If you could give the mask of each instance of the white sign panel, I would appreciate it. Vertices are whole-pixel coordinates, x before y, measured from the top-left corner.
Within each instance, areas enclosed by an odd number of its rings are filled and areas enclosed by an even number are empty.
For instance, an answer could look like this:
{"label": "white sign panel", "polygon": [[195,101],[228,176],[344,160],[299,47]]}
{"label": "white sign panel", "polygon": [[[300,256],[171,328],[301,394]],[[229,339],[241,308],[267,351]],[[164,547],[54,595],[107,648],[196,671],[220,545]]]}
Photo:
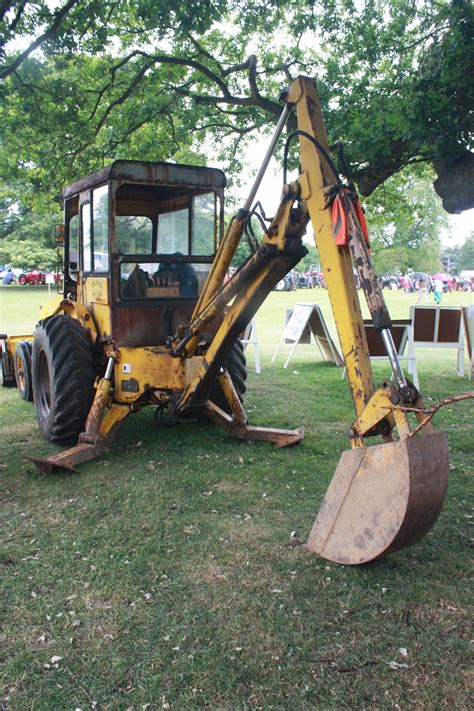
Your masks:
{"label": "white sign panel", "polygon": [[287,322],[282,336],[272,359],[274,361],[283,341],[293,343],[293,346],[284,366],[286,368],[291,358],[298,343],[309,343],[311,334],[312,334],[322,356],[324,360],[335,363],[338,367],[343,365],[343,360],[328,331],[323,315],[319,306],[315,304],[304,304],[300,303],[296,305]]}

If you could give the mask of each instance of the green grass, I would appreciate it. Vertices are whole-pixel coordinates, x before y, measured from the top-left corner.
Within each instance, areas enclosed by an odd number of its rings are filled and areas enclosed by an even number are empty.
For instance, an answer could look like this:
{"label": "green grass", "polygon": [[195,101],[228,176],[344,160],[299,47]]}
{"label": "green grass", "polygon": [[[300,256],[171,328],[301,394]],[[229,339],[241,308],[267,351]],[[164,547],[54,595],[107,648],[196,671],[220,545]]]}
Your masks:
{"label": "green grass", "polygon": [[[369,566],[350,568],[330,564],[289,543],[292,533],[304,541],[341,453],[347,446],[346,432],[353,416],[350,394],[340,370],[321,361],[314,346],[299,346],[287,370],[282,370],[284,351],[272,366],[269,362],[282,331],[285,309],[300,301],[317,301],[333,327],[326,291],[271,293],[257,319],[263,374],[250,373],[246,407],[252,423],[284,427],[305,426],[305,440],[298,447],[280,451],[266,443],[239,443],[211,425],[191,423],[177,427],[158,425],[151,409],[126,420],[109,455],[81,467],[81,475],[40,476],[24,456],[47,455],[57,449],[39,438],[32,405],[22,402],[14,390],[1,389],[0,475],[2,480],[1,571],[3,702],[8,709],[313,709],[469,708],[470,702],[469,652],[471,595],[469,577],[471,511],[469,501],[474,446],[472,400],[441,410],[435,422],[447,434],[450,446],[450,484],[445,507],[434,529],[419,544]],[[472,383],[455,375],[455,351],[418,351],[420,382],[425,398],[438,398],[472,389]],[[0,292],[1,330],[18,333],[30,331],[47,290],[2,288]],[[386,292],[392,316],[406,316],[413,297]],[[469,303],[472,294],[448,295],[444,303]],[[386,364],[374,365],[377,381],[387,374]]]}

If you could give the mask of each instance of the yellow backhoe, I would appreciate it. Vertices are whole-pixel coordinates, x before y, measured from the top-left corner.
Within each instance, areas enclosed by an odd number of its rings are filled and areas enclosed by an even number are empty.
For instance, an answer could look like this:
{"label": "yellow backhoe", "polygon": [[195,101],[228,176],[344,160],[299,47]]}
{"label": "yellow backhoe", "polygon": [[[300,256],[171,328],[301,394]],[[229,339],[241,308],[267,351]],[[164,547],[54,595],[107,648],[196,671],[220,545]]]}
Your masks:
{"label": "yellow backhoe", "polygon": [[[403,374],[392,339],[390,318],[370,258],[365,220],[353,185],[344,185],[332,159],[314,80],[299,76],[282,95],[283,111],[248,199],[223,234],[225,176],[218,169],[121,160],[65,188],[64,261],[64,291],[53,308],[44,308],[33,338],[3,338],[2,364],[5,383],[15,381],[23,399],[34,400],[40,432],[51,442],[78,442],[71,448],[44,459],[32,459],[41,472],[70,469],[109,450],[114,432],[127,416],[149,404],[167,410],[176,417],[204,416],[236,438],[270,441],[281,448],[301,441],[303,428],[290,431],[251,426],[242,405],[246,377],[245,360],[239,336],[271,290],[307,253],[301,239],[311,219],[343,355],[356,416],[349,431],[351,449],[343,453],[306,545],[318,555],[343,564],[362,564],[416,542],[431,528],[442,507],[447,489],[448,451],[446,438],[429,423],[415,434],[406,410],[423,410],[420,394]],[[290,142],[299,140],[300,171],[296,181],[284,184],[280,205],[269,225],[260,218],[264,236],[258,242],[251,226],[257,189],[291,112],[295,110],[298,128],[286,137],[285,171]],[[376,330],[381,334],[394,377],[375,387],[354,275],[356,269]],[[225,278],[244,232],[249,238],[253,253],[229,279]],[[367,447],[367,439],[379,435],[383,443]]]}

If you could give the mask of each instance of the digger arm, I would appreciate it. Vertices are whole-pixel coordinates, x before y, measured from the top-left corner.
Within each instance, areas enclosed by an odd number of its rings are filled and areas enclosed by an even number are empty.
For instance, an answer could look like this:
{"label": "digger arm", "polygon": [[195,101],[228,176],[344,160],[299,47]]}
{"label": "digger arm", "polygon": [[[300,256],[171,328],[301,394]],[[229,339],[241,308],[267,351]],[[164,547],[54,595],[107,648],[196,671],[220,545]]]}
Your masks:
{"label": "digger arm", "polygon": [[[301,174],[299,178],[302,192],[310,217],[339,337],[356,414],[360,415],[372,396],[375,389],[362,316],[353,273],[352,258],[348,247],[337,247],[333,232],[331,211],[327,209],[325,201],[326,192],[336,183],[336,177],[328,162],[305,135],[299,135]],[[286,101],[296,107],[298,130],[317,140],[324,152],[329,155],[329,145],[314,81],[300,76],[290,86],[284,97]]]}
{"label": "digger arm", "polygon": [[[398,428],[408,430],[405,420],[390,412],[391,406],[400,402],[412,405],[420,395],[406,380],[399,363],[391,332],[392,323],[370,257],[369,251],[353,202],[345,191],[341,190],[342,206],[347,224],[348,244],[338,245],[335,239],[332,214],[327,205],[327,197],[334,188],[338,192],[343,186],[331,159],[328,142],[315,82],[308,77],[298,77],[284,94],[285,101],[295,106],[297,117],[301,172],[299,179],[301,194],[310,215],[343,354],[356,415],[352,430],[353,446],[358,446],[363,435],[380,433],[387,435],[396,423]],[[375,389],[365,331],[352,268],[357,270],[360,281],[374,325],[381,335],[397,384],[396,392],[389,386]]]}
{"label": "digger arm", "polygon": [[[302,172],[295,183],[284,186],[281,202],[273,221],[263,238],[259,249],[224,287],[212,273],[195,311],[187,336],[175,344],[174,355],[192,356],[204,327],[235,297],[234,302],[224,317],[221,325],[206,354],[199,370],[180,398],[178,410],[204,401],[233,343],[277,281],[295,265],[305,252],[302,240],[307,221],[311,218],[345,362],[357,420],[355,427],[356,435],[361,436],[387,416],[385,397],[381,407],[370,407],[371,418],[361,417],[374,396],[375,389],[361,311],[353,273],[353,263],[357,266],[372,316],[378,329],[389,330],[391,323],[356,216],[350,203],[346,205],[353,235],[349,246],[341,247],[335,243],[330,209],[326,209],[326,193],[336,184],[338,177],[330,160],[328,143],[315,83],[310,78],[298,77],[284,94],[286,106],[276,132],[277,137],[292,105],[296,106]],[[255,193],[254,189],[229,229],[222,252],[218,254],[215,272],[222,281],[221,259],[227,267],[244,229],[245,219]],[[402,386],[406,384],[394,352],[396,369],[400,376]],[[274,138],[270,147],[271,152],[276,142]]]}

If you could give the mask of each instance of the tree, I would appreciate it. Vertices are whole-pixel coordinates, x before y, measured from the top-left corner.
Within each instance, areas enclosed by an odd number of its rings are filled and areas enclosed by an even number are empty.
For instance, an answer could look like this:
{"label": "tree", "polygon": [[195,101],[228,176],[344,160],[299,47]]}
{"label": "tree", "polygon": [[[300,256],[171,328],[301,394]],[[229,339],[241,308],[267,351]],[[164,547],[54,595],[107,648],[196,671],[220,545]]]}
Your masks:
{"label": "tree", "polygon": [[471,233],[471,235],[465,239],[464,243],[460,247],[459,251],[458,268],[459,273],[464,270],[474,270],[474,233]]}
{"label": "tree", "polygon": [[428,169],[418,167],[417,174],[411,172],[403,171],[386,182],[383,188],[366,201],[366,210],[369,227],[374,265],[378,273],[398,271],[405,272],[408,268],[432,273],[441,269],[441,233],[448,230],[449,225],[447,216],[442,208],[440,199],[435,195],[430,179],[431,175]]}
{"label": "tree", "polygon": [[58,262],[58,256],[57,251],[46,247],[36,240],[13,240],[5,239],[0,241],[0,262],[10,266],[25,269],[37,268],[42,269],[48,269],[55,268]]}
{"label": "tree", "polygon": [[449,246],[442,249],[441,257],[443,266],[443,271],[447,272],[451,274],[458,274],[459,250],[460,250],[459,246]]}
{"label": "tree", "polygon": [[[282,109],[278,97],[281,87],[299,72],[317,77],[331,141],[343,141],[360,191],[365,197],[402,169],[423,162],[433,164],[439,176],[435,184],[447,210],[455,212],[474,205],[474,164],[469,143],[472,126],[472,73],[474,10],[469,0],[442,0],[428,3],[394,0],[326,0],[316,5],[313,0],[245,0],[195,0],[193,7],[170,0],[118,3],[113,0],[69,0],[54,4],[46,0],[18,1],[0,4],[2,102],[3,178],[28,184],[32,191],[59,192],[59,186],[117,157],[205,161],[210,148],[237,173],[242,170],[238,157],[242,143],[271,126]],[[17,50],[11,40],[35,37],[24,50]],[[462,174],[463,181],[453,189],[454,180]],[[252,55],[250,47],[262,48]]]}
{"label": "tree", "polygon": [[20,193],[16,192],[13,186],[3,186],[0,196],[0,263],[24,269],[36,268],[45,269],[56,267],[58,262],[57,248],[54,242],[54,226],[62,221],[62,212],[59,205],[55,202],[47,202],[45,195],[38,203],[28,206],[20,199]]}
{"label": "tree", "polygon": [[309,271],[311,266],[316,264],[317,266],[320,262],[319,254],[313,241],[313,245],[304,241],[304,245],[308,251],[307,255],[301,259],[296,268],[299,271]]}

